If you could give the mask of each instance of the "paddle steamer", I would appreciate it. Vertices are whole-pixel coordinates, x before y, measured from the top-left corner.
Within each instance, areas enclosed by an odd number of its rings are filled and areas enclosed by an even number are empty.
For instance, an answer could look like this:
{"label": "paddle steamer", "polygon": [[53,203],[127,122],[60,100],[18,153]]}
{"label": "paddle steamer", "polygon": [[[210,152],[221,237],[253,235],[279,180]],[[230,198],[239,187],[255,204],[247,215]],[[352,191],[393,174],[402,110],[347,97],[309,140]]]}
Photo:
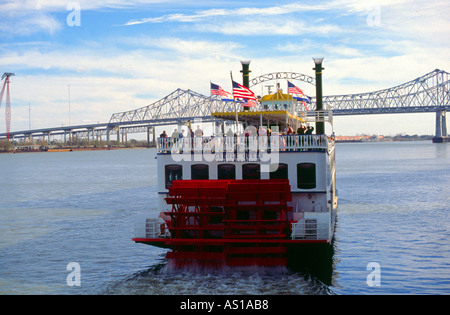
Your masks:
{"label": "paddle steamer", "polygon": [[[199,133],[178,138],[163,137],[157,139],[157,161],[159,205],[161,212],[158,218],[145,217],[137,221],[133,241],[159,247],[169,248],[165,258],[177,262],[198,261],[228,265],[257,265],[270,266],[287,265],[292,257],[302,257],[305,248],[313,249],[308,255],[315,254],[314,248],[331,246],[336,222],[337,200],[335,169],[335,145],[331,112],[322,108],[321,82],[322,60],[316,60],[316,110],[307,110],[303,100],[283,91],[278,87],[275,92],[259,98],[257,106],[213,113],[219,132],[207,137]],[[247,63],[243,62],[243,87],[248,88],[249,72]],[[313,126],[314,132],[303,133],[302,126]],[[328,136],[325,132],[325,123],[331,131]]]}

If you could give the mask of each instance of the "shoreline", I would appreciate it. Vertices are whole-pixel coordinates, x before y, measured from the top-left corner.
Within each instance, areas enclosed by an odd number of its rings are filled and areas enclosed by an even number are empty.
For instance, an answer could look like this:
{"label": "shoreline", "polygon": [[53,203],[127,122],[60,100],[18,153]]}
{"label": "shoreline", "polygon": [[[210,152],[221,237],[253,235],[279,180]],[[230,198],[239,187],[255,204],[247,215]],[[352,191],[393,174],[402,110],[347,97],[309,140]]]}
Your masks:
{"label": "shoreline", "polygon": [[6,154],[27,153],[44,153],[48,152],[52,153],[59,152],[65,152],[86,151],[106,151],[113,150],[134,149],[147,149],[150,147],[109,147],[105,148],[64,148],[46,149],[42,149],[20,150],[0,151],[0,154]]}
{"label": "shoreline", "polygon": [[[156,148],[154,147],[137,146],[135,147],[115,147],[98,147],[64,148],[42,149],[19,150],[1,151],[0,150],[0,154],[5,154],[28,153],[42,153],[49,152],[53,153],[58,152],[89,151],[105,151],[112,150],[135,149],[143,149]],[[432,142],[432,138],[430,135],[430,138],[426,137],[419,138],[413,137],[401,137],[384,137],[384,139],[372,140],[374,139],[340,139],[339,140],[337,136],[336,143],[371,143],[394,142],[407,142],[428,141]]]}

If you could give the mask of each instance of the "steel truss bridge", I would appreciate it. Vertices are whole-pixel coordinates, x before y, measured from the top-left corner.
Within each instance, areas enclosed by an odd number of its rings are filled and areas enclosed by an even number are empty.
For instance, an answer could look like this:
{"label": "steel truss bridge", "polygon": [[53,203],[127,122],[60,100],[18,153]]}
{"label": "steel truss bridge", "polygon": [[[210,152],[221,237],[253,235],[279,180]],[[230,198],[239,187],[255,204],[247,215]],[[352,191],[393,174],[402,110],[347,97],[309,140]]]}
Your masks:
{"label": "steel truss bridge", "polygon": [[[160,100],[147,106],[133,110],[112,114],[109,122],[96,124],[58,127],[10,132],[10,138],[17,139],[47,138],[50,143],[50,136],[60,136],[69,141],[72,137],[85,138],[95,140],[105,137],[109,143],[111,135],[117,135],[117,141],[125,141],[127,133],[147,133],[147,138],[149,142],[151,133],[155,141],[155,126],[183,124],[190,121],[210,122],[216,120],[210,113],[224,111],[234,111],[234,103],[222,101],[219,96],[206,96],[191,90],[178,89]],[[323,96],[324,108],[332,111],[334,116],[345,115],[356,115],[379,114],[436,112],[436,137],[447,137],[446,118],[446,111],[450,109],[450,74],[442,70],[437,69],[413,80],[397,86],[382,90],[358,94]],[[315,78],[299,73],[287,72],[277,72],[263,75],[250,80],[250,87],[269,81],[296,80],[315,85]],[[315,110],[315,97],[312,98],[311,110]],[[0,133],[0,139],[6,139],[7,133]]]}

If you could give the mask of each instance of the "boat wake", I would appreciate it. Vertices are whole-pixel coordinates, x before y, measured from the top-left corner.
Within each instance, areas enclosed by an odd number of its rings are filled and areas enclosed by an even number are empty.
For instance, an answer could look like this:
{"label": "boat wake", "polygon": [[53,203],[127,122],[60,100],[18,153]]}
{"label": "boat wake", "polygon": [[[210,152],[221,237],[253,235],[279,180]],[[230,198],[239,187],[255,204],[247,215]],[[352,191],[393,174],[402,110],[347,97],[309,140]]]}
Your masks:
{"label": "boat wake", "polygon": [[208,266],[204,264],[176,265],[164,260],[160,263],[138,272],[125,279],[115,283],[107,288],[103,294],[134,295],[298,295],[327,295],[334,294],[326,285],[310,273],[294,272],[285,267],[265,267],[261,266],[227,267]]}

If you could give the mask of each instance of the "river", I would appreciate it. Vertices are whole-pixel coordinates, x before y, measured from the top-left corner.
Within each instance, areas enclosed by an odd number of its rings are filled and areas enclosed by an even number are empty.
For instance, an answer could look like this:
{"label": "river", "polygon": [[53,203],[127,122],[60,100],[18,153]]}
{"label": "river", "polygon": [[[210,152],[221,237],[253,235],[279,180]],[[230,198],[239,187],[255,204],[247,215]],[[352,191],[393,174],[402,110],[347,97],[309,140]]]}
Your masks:
{"label": "river", "polygon": [[132,242],[135,219],[141,214],[148,213],[157,215],[156,149],[140,149],[43,153],[0,154],[0,294],[34,294],[43,295],[66,294],[114,294],[227,295],[368,294],[450,294],[450,144],[435,144],[425,141],[419,142],[341,143],[336,146],[337,185],[339,198],[339,206],[332,259],[324,272],[293,271],[282,268],[229,268],[221,269],[195,268],[175,269],[164,260],[165,250]]}

